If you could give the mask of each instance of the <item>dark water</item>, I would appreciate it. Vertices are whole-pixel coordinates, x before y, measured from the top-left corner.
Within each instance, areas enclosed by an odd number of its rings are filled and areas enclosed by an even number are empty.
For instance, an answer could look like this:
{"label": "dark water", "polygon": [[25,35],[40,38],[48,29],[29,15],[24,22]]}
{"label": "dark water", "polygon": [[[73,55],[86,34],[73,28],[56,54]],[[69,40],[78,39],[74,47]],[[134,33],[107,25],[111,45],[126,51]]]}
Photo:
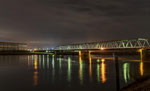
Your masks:
{"label": "dark water", "polygon": [[[73,55],[65,56],[60,56],[38,55],[30,55],[32,56],[24,55],[6,55],[4,56],[0,56],[0,91],[54,91],[58,91],[62,90],[71,91],[84,91],[82,90],[89,91],[116,91],[116,87],[119,85],[116,85],[117,81],[116,76],[115,61],[114,61],[110,59],[106,59],[109,57],[93,56],[88,59]],[[148,61],[144,62],[137,56],[127,56],[123,57],[119,57],[125,59],[119,60],[119,82],[120,86],[118,87],[122,88],[142,77],[148,75],[149,75],[149,68],[150,63]]]}

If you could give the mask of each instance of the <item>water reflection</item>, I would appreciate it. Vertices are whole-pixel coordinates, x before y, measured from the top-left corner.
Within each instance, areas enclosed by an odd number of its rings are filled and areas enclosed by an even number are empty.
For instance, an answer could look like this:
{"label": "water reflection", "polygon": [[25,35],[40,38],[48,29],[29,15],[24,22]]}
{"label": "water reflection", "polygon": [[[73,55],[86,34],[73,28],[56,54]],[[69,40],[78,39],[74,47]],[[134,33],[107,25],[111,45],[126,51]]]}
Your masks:
{"label": "water reflection", "polygon": [[101,75],[102,83],[105,83],[107,79],[106,76],[106,70],[105,59],[102,59],[101,62],[102,62],[101,65]]}
{"label": "water reflection", "polygon": [[34,64],[34,68],[36,72],[37,70],[37,55],[36,54],[34,60],[35,58]]}
{"label": "water reflection", "polygon": [[71,57],[68,57],[68,80],[70,83],[71,79]]}
{"label": "water reflection", "polygon": [[100,82],[100,64],[97,64],[97,80],[99,84]]}
{"label": "water reflection", "polygon": [[30,56],[28,54],[28,70],[30,67]]}
{"label": "water reflection", "polygon": [[53,71],[55,67],[55,62],[54,58],[55,56],[53,54],[52,59],[52,67]]}
{"label": "water reflection", "polygon": [[89,53],[89,74],[90,80],[92,83],[93,78],[92,80],[92,60],[90,52]]}
{"label": "water reflection", "polygon": [[126,84],[130,79],[130,64],[128,63],[124,63],[123,66],[123,70],[124,80]]}
{"label": "water reflection", "polygon": [[47,69],[49,69],[49,55],[47,55]]}
{"label": "water reflection", "polygon": [[[46,57],[47,61],[45,61],[45,57],[43,54],[42,57],[42,61],[41,60],[41,55],[39,55],[39,58],[36,57],[38,56],[36,54],[33,59],[34,59],[34,84],[35,86],[38,85],[38,64],[40,69],[41,65],[42,62],[42,64],[42,68],[45,69],[45,64],[48,70],[50,66],[49,61],[50,56],[48,54]],[[107,81],[106,72],[106,62],[105,64],[106,60],[104,59],[96,59],[96,72],[95,76],[98,78],[96,79],[98,83],[105,83]],[[123,76],[125,83],[129,83],[127,82],[131,79],[130,76],[130,63],[124,63],[123,66]],[[83,80],[84,76],[83,67],[83,62],[82,57],[80,52],[79,55],[80,53],[79,58],[79,76],[80,84],[83,85]],[[67,73],[67,78],[68,82],[71,82],[72,77],[71,73],[72,75],[72,60],[71,56],[68,56],[67,60],[68,62],[67,72],[66,75]],[[89,55],[89,68],[88,66],[89,74],[89,81],[92,82],[93,82],[94,77],[92,66],[92,58],[90,52]],[[55,56],[53,55],[51,60],[52,74],[52,79],[54,83],[55,74],[56,76],[55,69],[56,69],[55,66]],[[59,56],[58,60],[59,74],[60,75],[63,75],[61,74],[62,66],[62,56]],[[141,61],[139,65],[141,66],[139,68],[140,74],[142,77],[144,74],[143,61]],[[28,56],[28,68],[30,65],[30,56]],[[39,62],[37,62],[37,59],[40,59],[39,60]],[[59,77],[62,78],[61,76]]]}
{"label": "water reflection", "polygon": [[39,55],[39,67],[41,70],[41,55]]}
{"label": "water reflection", "polygon": [[83,66],[81,54],[79,56],[79,75],[80,83],[82,86],[83,82]]}
{"label": "water reflection", "polygon": [[[100,83],[105,83],[107,81],[106,74],[106,68],[105,59],[100,59],[102,60],[98,59],[97,60],[98,64],[97,62],[97,79],[98,83],[102,82]],[[101,64],[98,63],[102,62],[101,63]]]}
{"label": "water reflection", "polygon": [[54,83],[55,73],[55,55],[52,55],[52,80]]}
{"label": "water reflection", "polygon": [[34,55],[33,56],[32,54],[31,59],[34,60]]}
{"label": "water reflection", "polygon": [[43,70],[45,67],[45,59],[43,54],[43,61],[42,59],[43,63]]}
{"label": "water reflection", "polygon": [[141,61],[140,64],[140,75],[143,76],[144,72],[144,67],[143,69],[144,64],[143,66],[143,61]]}
{"label": "water reflection", "polygon": [[34,77],[33,75],[34,81],[34,86],[37,86],[38,84],[38,73],[37,68],[38,70],[37,61],[37,55],[35,55],[34,60],[35,58],[34,65],[34,71],[35,69],[34,73]]}
{"label": "water reflection", "polygon": [[[112,88],[116,87],[114,86],[116,82],[114,71],[115,73],[115,68],[113,68],[115,64],[114,61],[100,57],[98,54],[96,57],[92,55],[89,53],[88,59],[84,59],[83,54],[81,57],[81,52],[79,56],[69,55],[63,55],[59,56],[55,55],[51,56],[52,55],[35,55],[20,57],[14,57],[9,56],[9,58],[4,56],[3,58],[1,55],[0,60],[1,64],[0,65],[5,63],[5,65],[8,64],[8,66],[3,66],[6,67],[14,65],[11,63],[15,62],[15,66],[21,69],[16,71],[16,73],[20,70],[24,73],[22,73],[24,77],[26,74],[26,79],[28,85],[40,86],[42,84],[53,87],[55,85],[67,85],[71,87],[74,85],[78,87],[86,86],[98,88],[103,91],[109,91],[108,89],[106,90],[101,89],[103,85],[107,86],[107,85],[112,87]],[[135,81],[139,77],[144,76],[149,73],[149,66],[148,62],[140,61],[119,61],[120,73],[120,87],[124,87],[121,85],[127,85],[133,81]],[[23,68],[24,66],[19,64],[23,64],[24,63],[26,68],[25,69],[28,69],[28,72],[24,72],[24,68]],[[1,70],[4,69],[1,65]],[[29,68],[30,66],[30,69],[27,68],[27,64]],[[75,84],[79,84],[78,86]],[[15,59],[16,61],[13,60]],[[18,75],[20,74],[19,72]],[[132,73],[132,78],[131,76]],[[13,79],[12,82],[14,81]]]}
{"label": "water reflection", "polygon": [[58,58],[59,62],[59,77],[61,80],[62,76],[61,77],[62,74],[62,69],[61,64],[62,66],[62,59],[60,54],[59,56],[59,60]]}
{"label": "water reflection", "polygon": [[61,60],[62,62],[61,56],[59,56],[59,68],[61,71]]}
{"label": "water reflection", "polygon": [[38,72],[36,70],[34,73],[34,78],[33,76],[34,80],[34,86],[37,86],[38,84]]}

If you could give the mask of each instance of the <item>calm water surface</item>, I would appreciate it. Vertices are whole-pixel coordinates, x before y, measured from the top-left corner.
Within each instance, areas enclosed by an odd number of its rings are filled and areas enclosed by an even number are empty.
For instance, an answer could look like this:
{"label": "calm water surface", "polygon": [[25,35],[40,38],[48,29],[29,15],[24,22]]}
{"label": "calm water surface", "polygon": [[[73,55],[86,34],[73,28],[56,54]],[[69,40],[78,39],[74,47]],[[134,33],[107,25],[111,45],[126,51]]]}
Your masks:
{"label": "calm water surface", "polygon": [[[56,91],[62,90],[71,91],[84,91],[82,90],[89,91],[116,91],[116,87],[119,85],[116,85],[117,81],[116,76],[115,61],[114,61],[110,59],[106,59],[109,57],[102,57],[98,55],[94,55],[89,58],[88,59],[73,55],[58,56],[42,55],[8,55],[2,56],[1,54],[0,59],[0,91],[49,91],[47,90]],[[137,56],[124,56],[119,58],[123,58],[123,60],[119,60],[119,80],[120,88],[122,88],[142,77],[148,75],[150,73],[148,69],[150,64],[148,61],[144,62]]]}

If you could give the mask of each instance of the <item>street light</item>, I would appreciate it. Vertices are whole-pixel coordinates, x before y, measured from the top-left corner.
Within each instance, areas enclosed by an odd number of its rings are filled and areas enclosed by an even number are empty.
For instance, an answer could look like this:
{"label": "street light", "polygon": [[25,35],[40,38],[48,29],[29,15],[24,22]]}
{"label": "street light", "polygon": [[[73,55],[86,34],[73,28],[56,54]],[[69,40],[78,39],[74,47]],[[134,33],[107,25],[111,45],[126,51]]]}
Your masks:
{"label": "street light", "polygon": [[104,48],[102,47],[99,49],[104,50]]}

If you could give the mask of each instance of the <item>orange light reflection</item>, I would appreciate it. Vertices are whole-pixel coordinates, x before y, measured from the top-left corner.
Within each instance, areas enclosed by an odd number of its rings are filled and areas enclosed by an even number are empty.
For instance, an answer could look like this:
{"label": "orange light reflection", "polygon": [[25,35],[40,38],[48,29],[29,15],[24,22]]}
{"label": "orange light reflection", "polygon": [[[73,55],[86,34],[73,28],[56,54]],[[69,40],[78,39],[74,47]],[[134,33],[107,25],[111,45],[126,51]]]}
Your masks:
{"label": "orange light reflection", "polygon": [[37,70],[37,55],[35,55],[35,60],[34,65],[34,69]]}
{"label": "orange light reflection", "polygon": [[28,54],[28,70],[30,66],[30,56]]}
{"label": "orange light reflection", "polygon": [[83,64],[82,66],[82,59],[80,54],[79,57],[79,76],[81,86],[83,83],[83,66],[82,68]]}
{"label": "orange light reflection", "polygon": [[143,62],[142,60],[140,63],[140,73],[142,77],[144,74],[144,72],[143,65],[144,67]]}
{"label": "orange light reflection", "polygon": [[38,73],[37,68],[38,70],[37,63],[37,55],[35,55],[35,56],[34,69],[35,69],[34,76],[33,75],[34,82],[34,86],[37,86],[38,84]]}
{"label": "orange light reflection", "polygon": [[92,83],[93,78],[92,80],[92,60],[90,52],[89,53],[89,74],[90,80]]}
{"label": "orange light reflection", "polygon": [[107,79],[106,76],[106,70],[105,66],[106,68],[104,61],[105,63],[105,59],[102,59],[101,68],[101,75],[102,83],[105,83]]}

